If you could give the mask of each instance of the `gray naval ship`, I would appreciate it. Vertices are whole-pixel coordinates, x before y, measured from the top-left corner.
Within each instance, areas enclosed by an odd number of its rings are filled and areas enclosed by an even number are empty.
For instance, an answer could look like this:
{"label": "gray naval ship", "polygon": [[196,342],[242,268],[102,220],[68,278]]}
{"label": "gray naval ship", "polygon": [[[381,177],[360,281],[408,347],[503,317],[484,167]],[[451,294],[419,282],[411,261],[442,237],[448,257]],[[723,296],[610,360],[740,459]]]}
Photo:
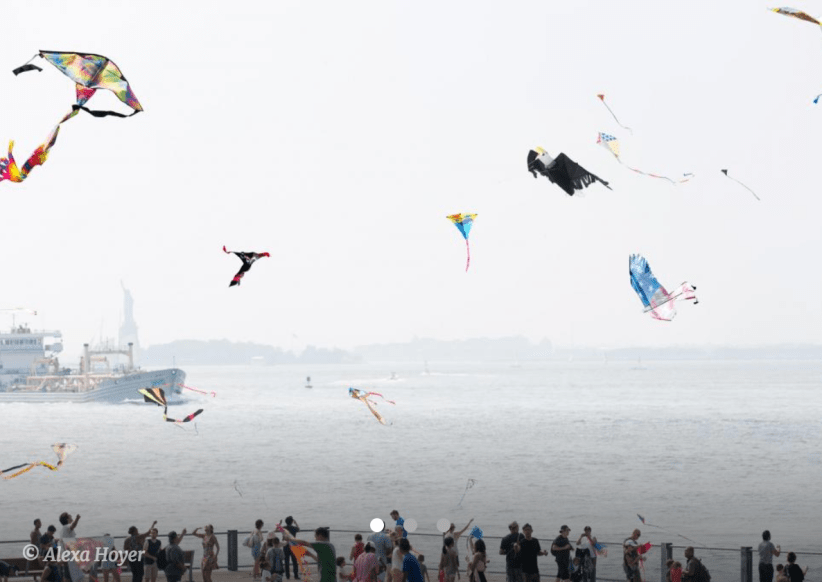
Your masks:
{"label": "gray naval ship", "polygon": [[[135,348],[140,346],[133,314],[133,299],[130,292],[124,286],[124,309],[118,346],[104,345],[91,349],[85,343],[79,369],[61,367],[58,357],[63,348],[61,331],[32,331],[28,325],[12,325],[11,331],[0,334],[0,403],[23,402],[118,402],[142,400],[139,388],[162,388],[169,403],[180,401],[181,386],[185,381],[185,372],[176,368],[145,372],[134,366]],[[36,314],[33,310],[18,309],[5,311],[25,311]],[[120,360],[112,363],[109,358]]]}
{"label": "gray naval ship", "polygon": [[[152,371],[142,371],[134,367],[134,346],[130,341],[127,348],[104,346],[93,350],[85,343],[79,369],[75,370],[61,366],[57,356],[62,350],[62,334],[58,331],[33,331],[25,325],[18,325],[6,333],[0,333],[0,403],[23,402],[87,402],[91,401],[120,402],[143,398],[137,391],[141,388],[162,387],[170,403],[180,399],[180,385],[185,383],[185,373],[177,368]],[[127,356],[127,363],[112,365],[109,361],[109,356]]]}

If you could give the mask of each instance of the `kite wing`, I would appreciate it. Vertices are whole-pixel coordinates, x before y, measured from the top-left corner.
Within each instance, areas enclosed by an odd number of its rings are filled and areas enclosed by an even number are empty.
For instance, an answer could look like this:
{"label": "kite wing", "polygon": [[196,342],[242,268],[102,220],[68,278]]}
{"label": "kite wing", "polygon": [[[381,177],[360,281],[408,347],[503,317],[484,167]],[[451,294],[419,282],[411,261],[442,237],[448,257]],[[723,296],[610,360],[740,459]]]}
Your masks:
{"label": "kite wing", "polygon": [[167,403],[164,391],[162,388],[142,388],[137,390],[144,398],[144,402],[153,402],[159,406],[167,406]]}
{"label": "kite wing", "polygon": [[610,189],[607,182],[598,177],[576,163],[563,153],[559,154],[556,159],[551,159],[542,148],[531,150],[528,155],[528,170],[536,176],[537,172],[548,178],[551,182],[556,184],[572,197],[576,191],[587,187],[594,182],[598,181]]}
{"label": "kite wing", "polygon": [[144,110],[133,92],[127,80],[115,63],[105,56],[93,54],[50,51],[40,51],[39,56],[50,63],[77,84],[78,102],[82,93],[84,97],[83,102],[76,105],[93,115],[100,117],[110,115],[122,117],[127,116],[111,111],[91,111],[82,106],[98,89],[105,89],[113,92],[119,100],[129,106],[133,111],[131,116]]}
{"label": "kite wing", "polygon": [[[632,286],[645,307],[644,312],[650,312],[653,318],[664,321],[671,321],[676,315],[674,301],[679,299],[692,300],[696,303],[695,287],[685,282],[675,289],[673,293],[668,293],[653,274],[645,258],[640,255],[631,255],[629,259],[629,270]],[[645,524],[643,517],[637,514],[640,520]]]}
{"label": "kite wing", "polygon": [[383,425],[387,425],[387,422],[385,420],[374,407],[377,403],[372,403],[368,398],[369,393],[367,393],[358,389],[349,388],[349,395],[354,398],[364,403],[379,422]]}
{"label": "kite wing", "polygon": [[466,214],[459,213],[447,216],[457,228],[464,238],[466,242],[467,256],[466,271],[468,270],[470,263],[470,257],[469,234],[475,218],[478,214]]}
{"label": "kite wing", "polygon": [[239,285],[241,280],[247,271],[249,271],[252,265],[257,259],[271,256],[268,252],[259,253],[249,252],[228,251],[224,245],[223,248],[223,252],[230,254],[235,254],[243,263],[239,271],[235,275],[228,287]]}
{"label": "kite wing", "polygon": [[[37,147],[21,168],[17,166],[12,153],[14,141],[9,142],[8,156],[0,159],[0,181],[7,180],[14,182],[21,182],[25,180],[32,169],[46,162],[50,150],[55,143],[62,123],[74,117],[81,109],[96,117],[114,116],[123,117],[128,116],[112,111],[89,110],[85,105],[98,89],[106,89],[111,91],[123,102],[133,110],[130,116],[142,111],[142,107],[132,91],[130,86],[117,66],[107,58],[99,55],[48,51],[40,51],[39,56],[49,62],[75,82],[76,101],[72,108],[55,126],[42,144]],[[23,72],[35,70],[42,71],[38,66],[27,63],[13,71],[16,76]]]}
{"label": "kite wing", "polygon": [[804,12],[793,8],[783,7],[770,9],[771,11],[805,21],[810,22],[817,25],[822,26],[821,22]]}

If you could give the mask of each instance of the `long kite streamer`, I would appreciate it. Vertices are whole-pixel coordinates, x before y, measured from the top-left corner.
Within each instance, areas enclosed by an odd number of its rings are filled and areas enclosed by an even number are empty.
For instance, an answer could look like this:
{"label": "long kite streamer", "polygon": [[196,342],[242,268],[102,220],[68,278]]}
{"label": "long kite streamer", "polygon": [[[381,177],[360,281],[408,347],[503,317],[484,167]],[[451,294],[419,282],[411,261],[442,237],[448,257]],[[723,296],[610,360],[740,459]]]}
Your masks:
{"label": "long kite streamer", "polygon": [[678,180],[674,180],[668,177],[646,172],[633,167],[629,166],[623,162],[620,156],[620,144],[618,140],[615,136],[599,131],[597,143],[612,153],[619,163],[625,167],[637,173],[654,178],[664,179],[674,184],[687,182],[693,177],[692,173],[683,174],[685,178]]}
{"label": "long kite streamer", "polygon": [[464,238],[466,243],[467,254],[466,271],[467,273],[470,263],[470,257],[469,234],[475,218],[478,214],[466,214],[459,213],[447,216],[458,229]]}
{"label": "long kite streamer", "polygon": [[203,412],[203,409],[199,409],[180,420],[171,418],[167,416],[167,401],[163,389],[158,387],[153,388],[142,388],[137,390],[144,398],[144,402],[151,402],[164,407],[163,420],[178,424],[190,422],[194,418]]}
{"label": "long kite streamer", "polygon": [[379,396],[386,402],[392,404],[396,404],[394,401],[388,400],[381,394],[374,392],[368,392],[350,387],[349,390],[349,395],[353,398],[358,400],[364,403],[375,417],[383,426],[388,424],[379,412],[374,407],[378,404],[369,399],[370,396]]}
{"label": "long kite streamer", "polygon": [[[660,526],[648,523],[643,516],[637,513],[637,516],[641,522],[649,527],[652,527],[673,535],[675,535],[693,543],[699,544],[699,542],[687,537],[672,531],[665,529]],[[646,550],[638,553],[644,553],[647,549]],[[650,545],[649,543],[645,545]]]}
{"label": "long kite streamer", "polygon": [[175,385],[181,388],[192,391],[202,394],[207,395],[211,395],[212,397],[216,397],[216,391],[210,391],[210,392],[191,387],[181,383],[178,383]]}
{"label": "long kite streamer", "polygon": [[[67,457],[77,449],[77,445],[64,443],[56,443],[52,445],[52,449],[58,457],[58,461],[55,465],[44,461],[40,461],[20,464],[0,471],[0,475],[6,480],[14,478],[27,472],[38,466],[42,466],[52,471],[57,471],[63,464]],[[7,475],[5,474],[13,471],[17,471]]]}
{"label": "long kite streamer", "polygon": [[748,190],[757,200],[761,201],[761,200],[753,190],[751,189],[746,185],[740,181],[728,175],[728,170],[726,169],[722,169],[721,172],[728,178],[736,182]]}
{"label": "long kite streamer", "polygon": [[611,114],[614,119],[617,123],[619,125],[630,132],[632,135],[632,129],[622,124],[621,123],[605,101],[605,94],[597,94],[597,96],[608,110]]}
{"label": "long kite streamer", "polygon": [[466,486],[461,498],[458,503],[458,507],[461,507],[461,504],[465,497],[469,489],[470,489],[475,485],[476,481],[476,480],[472,479],[468,479],[467,482]]}
{"label": "long kite streamer", "polygon": [[[37,55],[50,63],[75,82],[76,101],[72,108],[55,126],[41,145],[37,147],[22,167],[18,167],[12,152],[14,141],[10,141],[7,158],[0,158],[0,181],[22,182],[26,179],[33,168],[45,163],[51,149],[55,143],[62,124],[77,115],[81,109],[95,117],[115,116],[120,117],[128,117],[143,110],[126,79],[118,67],[106,57],[93,54],[46,51],[40,51]],[[111,111],[90,110],[85,106],[98,89],[111,90],[119,99],[133,110],[129,116]],[[23,72],[43,69],[27,62],[13,71],[16,76]]]}

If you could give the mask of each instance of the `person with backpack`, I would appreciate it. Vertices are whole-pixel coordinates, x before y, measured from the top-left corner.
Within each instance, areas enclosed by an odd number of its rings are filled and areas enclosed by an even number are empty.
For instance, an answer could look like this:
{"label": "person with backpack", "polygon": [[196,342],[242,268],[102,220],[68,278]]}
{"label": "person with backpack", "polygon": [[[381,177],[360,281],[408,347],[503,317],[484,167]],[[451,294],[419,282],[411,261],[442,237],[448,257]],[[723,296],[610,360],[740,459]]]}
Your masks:
{"label": "person with backpack", "polygon": [[559,535],[553,542],[550,551],[556,560],[558,569],[556,577],[556,582],[566,582],[570,580],[570,554],[573,548],[570,543],[568,536],[571,530],[567,525],[563,525],[560,530]]}
{"label": "person with backpack", "polygon": [[267,551],[266,552],[266,560],[269,565],[271,574],[271,582],[282,582],[282,576],[285,570],[285,566],[286,558],[284,550],[281,546],[279,538],[275,535],[269,534]]}
{"label": "person with backpack", "polygon": [[684,555],[687,561],[686,567],[682,572],[682,582],[710,582],[711,578],[707,569],[698,558],[695,557],[693,547],[689,546],[684,550]]}

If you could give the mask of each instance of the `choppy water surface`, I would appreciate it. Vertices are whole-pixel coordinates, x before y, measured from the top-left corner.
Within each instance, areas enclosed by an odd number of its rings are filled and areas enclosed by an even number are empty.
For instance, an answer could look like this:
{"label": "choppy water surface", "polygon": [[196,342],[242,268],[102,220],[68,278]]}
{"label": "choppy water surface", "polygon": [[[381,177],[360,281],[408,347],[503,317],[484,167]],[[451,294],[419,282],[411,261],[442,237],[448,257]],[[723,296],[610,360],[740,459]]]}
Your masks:
{"label": "choppy water surface", "polygon": [[[33,517],[55,524],[62,510],[82,514],[79,535],[122,534],[133,523],[142,530],[157,518],[163,531],[212,523],[217,530],[250,529],[257,516],[272,522],[292,513],[305,525],[324,524],[367,532],[371,517],[384,517],[395,507],[418,522],[420,531],[432,532],[441,516],[459,523],[476,516],[478,525],[491,535],[504,534],[510,519],[533,523],[536,537],[552,539],[563,522],[573,527],[572,538],[588,523],[601,538],[620,541],[638,524],[637,512],[653,523],[707,545],[735,548],[758,543],[760,531],[769,527],[783,548],[816,550],[822,515],[819,493],[822,476],[822,367],[819,362],[647,362],[639,370],[634,362],[558,362],[521,365],[429,362],[429,375],[420,366],[382,365],[295,367],[188,367],[188,383],[217,393],[216,399],[191,393],[190,401],[169,411],[177,417],[201,407],[206,411],[186,431],[162,421],[160,408],[146,404],[90,404],[0,405],[2,465],[51,457],[51,442],[74,442],[80,447],[57,474],[41,469],[0,484],[2,539],[26,539]],[[377,405],[393,425],[381,427],[363,405],[347,396],[348,386],[373,389],[398,403]],[[685,544],[684,539],[644,527],[644,538]],[[477,480],[457,509],[468,478]],[[554,574],[549,555],[545,571]],[[303,387],[310,373],[313,389]]]}

